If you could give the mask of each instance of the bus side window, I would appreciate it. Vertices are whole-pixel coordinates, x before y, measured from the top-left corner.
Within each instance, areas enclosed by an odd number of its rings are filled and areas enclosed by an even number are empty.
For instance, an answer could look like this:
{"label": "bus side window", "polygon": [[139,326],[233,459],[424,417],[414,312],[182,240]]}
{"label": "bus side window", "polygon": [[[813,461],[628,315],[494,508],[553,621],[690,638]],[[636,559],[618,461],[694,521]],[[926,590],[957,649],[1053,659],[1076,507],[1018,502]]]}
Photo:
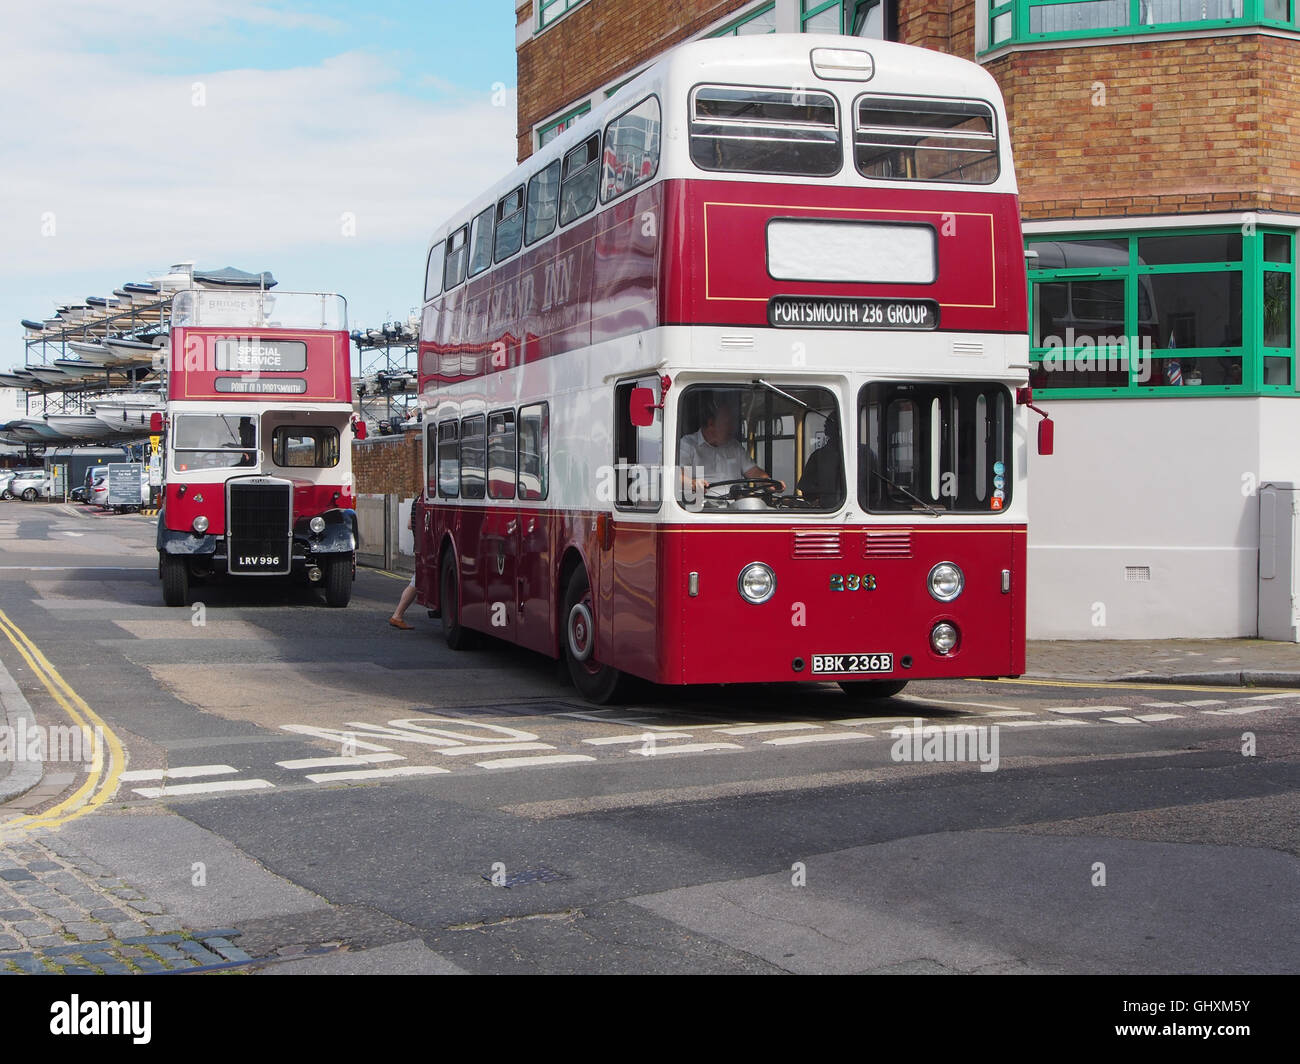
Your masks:
{"label": "bus side window", "polygon": [[442,290],[445,246],[445,242],[440,241],[430,249],[427,263],[424,301],[426,302],[439,294]]}
{"label": "bus side window", "polygon": [[614,500],[619,508],[655,511],[659,509],[663,474],[663,413],[658,411],[651,425],[640,427],[633,425],[630,413],[630,398],[635,387],[648,388],[659,394],[659,382],[657,376],[618,384],[615,394],[615,427]]}
{"label": "bus side window", "polygon": [[564,158],[564,170],[561,187],[560,225],[566,225],[591,211],[596,203],[600,170],[600,135],[595,134],[582,144],[568,152]]}
{"label": "bus side window", "polygon": [[448,237],[444,273],[444,289],[449,290],[464,281],[466,276],[468,227],[463,226]]}
{"label": "bus side window", "polygon": [[658,167],[661,123],[659,100],[653,95],[607,125],[605,136],[604,173],[601,199],[606,202],[652,179]]}
{"label": "bus side window", "polygon": [[488,496],[493,499],[514,499],[516,490],[516,443],[515,414],[513,410],[493,412],[489,417],[488,427],[487,472]]}
{"label": "bus side window", "polygon": [[459,494],[459,458],[458,423],[453,419],[438,424],[437,460],[438,464],[438,495],[442,498],[456,498]]}
{"label": "bus side window", "polygon": [[484,415],[476,415],[462,420],[459,452],[460,464],[460,484],[461,496],[466,499],[483,499],[485,495],[485,439],[486,419]]}
{"label": "bus side window", "polygon": [[524,188],[520,186],[499,201],[496,211],[495,261],[499,263],[519,251],[522,244],[524,215]]}
{"label": "bus side window", "polygon": [[434,498],[438,493],[438,436],[440,428],[431,421],[425,424],[425,438],[426,485],[425,494],[428,498]]}
{"label": "bus side window", "polygon": [[492,265],[493,254],[493,221],[496,207],[488,207],[474,217],[471,230],[469,276],[475,276],[483,272]]}
{"label": "bus side window", "polygon": [[539,403],[520,408],[518,423],[518,497],[523,500],[535,501],[545,499],[548,493],[549,439],[549,412],[547,403]]}
{"label": "bus side window", "polygon": [[526,242],[530,244],[549,235],[555,228],[558,213],[560,161],[556,160],[532,177],[529,182],[526,214],[525,235]]}

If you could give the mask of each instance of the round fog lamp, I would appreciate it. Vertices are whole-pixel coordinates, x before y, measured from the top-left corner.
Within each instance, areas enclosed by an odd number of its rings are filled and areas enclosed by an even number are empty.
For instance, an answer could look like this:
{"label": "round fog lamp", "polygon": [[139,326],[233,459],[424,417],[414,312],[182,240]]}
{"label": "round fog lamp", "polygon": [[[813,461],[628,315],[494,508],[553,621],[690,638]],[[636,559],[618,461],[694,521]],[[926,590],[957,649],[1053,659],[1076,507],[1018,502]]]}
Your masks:
{"label": "round fog lamp", "polygon": [[954,649],[958,641],[958,631],[952,623],[942,622],[933,627],[930,637],[932,647],[939,654],[946,655]]}
{"label": "round fog lamp", "polygon": [[738,591],[745,600],[755,604],[761,604],[771,598],[776,589],[776,577],[771,568],[762,562],[754,562],[747,565],[741,570],[738,580]]}
{"label": "round fog lamp", "polygon": [[951,602],[961,594],[964,587],[964,575],[958,566],[950,562],[941,562],[930,570],[927,581],[929,592],[939,602]]}
{"label": "round fog lamp", "polygon": [[319,534],[325,529],[326,523],[323,517],[319,516],[314,516],[309,523],[309,527],[312,533]]}
{"label": "round fog lamp", "polygon": [[200,515],[195,517],[192,523],[193,530],[198,533],[205,533],[209,526],[209,520],[206,516]]}

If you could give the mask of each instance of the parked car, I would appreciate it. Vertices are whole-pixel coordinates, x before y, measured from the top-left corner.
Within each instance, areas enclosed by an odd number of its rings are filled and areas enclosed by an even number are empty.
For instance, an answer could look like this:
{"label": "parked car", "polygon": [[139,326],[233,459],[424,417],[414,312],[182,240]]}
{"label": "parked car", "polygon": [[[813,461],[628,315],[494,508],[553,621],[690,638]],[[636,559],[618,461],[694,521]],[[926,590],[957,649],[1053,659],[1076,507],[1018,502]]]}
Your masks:
{"label": "parked car", "polygon": [[90,503],[103,507],[107,507],[108,487],[108,466],[98,466],[89,470],[87,475],[89,483],[87,498]]}
{"label": "parked car", "polygon": [[12,497],[16,497],[28,502],[47,497],[49,492],[49,477],[44,469],[21,472],[12,479],[9,486]]}
{"label": "parked car", "polygon": [[43,472],[42,470],[24,469],[10,469],[0,471],[0,498],[6,500],[10,500],[16,497],[15,493],[11,489],[11,484],[14,478],[21,474],[26,474],[38,472]]}

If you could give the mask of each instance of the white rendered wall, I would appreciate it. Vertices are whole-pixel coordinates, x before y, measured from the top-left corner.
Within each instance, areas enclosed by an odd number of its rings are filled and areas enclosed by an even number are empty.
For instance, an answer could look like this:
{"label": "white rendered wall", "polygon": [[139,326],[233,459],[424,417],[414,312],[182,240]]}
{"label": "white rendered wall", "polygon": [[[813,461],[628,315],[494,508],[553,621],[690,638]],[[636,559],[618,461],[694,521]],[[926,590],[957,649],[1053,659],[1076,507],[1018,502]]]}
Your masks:
{"label": "white rendered wall", "polygon": [[[1029,458],[1028,636],[1037,639],[1132,639],[1254,636],[1257,629],[1258,500],[1252,489],[1264,480],[1300,482],[1300,403],[1286,398],[1201,398],[1185,399],[1044,401],[1057,425],[1055,455]],[[1150,582],[1126,580],[1127,566],[1150,567]]]}

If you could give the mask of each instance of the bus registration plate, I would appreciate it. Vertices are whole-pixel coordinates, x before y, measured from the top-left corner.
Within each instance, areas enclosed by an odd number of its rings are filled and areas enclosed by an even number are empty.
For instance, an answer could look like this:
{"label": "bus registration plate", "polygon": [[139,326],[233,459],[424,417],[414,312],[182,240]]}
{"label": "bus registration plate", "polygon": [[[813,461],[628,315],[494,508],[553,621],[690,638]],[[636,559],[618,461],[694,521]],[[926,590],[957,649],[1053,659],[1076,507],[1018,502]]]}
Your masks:
{"label": "bus registration plate", "polygon": [[813,654],[811,672],[817,674],[862,673],[887,673],[893,671],[893,655],[889,653],[865,653],[861,654]]}

